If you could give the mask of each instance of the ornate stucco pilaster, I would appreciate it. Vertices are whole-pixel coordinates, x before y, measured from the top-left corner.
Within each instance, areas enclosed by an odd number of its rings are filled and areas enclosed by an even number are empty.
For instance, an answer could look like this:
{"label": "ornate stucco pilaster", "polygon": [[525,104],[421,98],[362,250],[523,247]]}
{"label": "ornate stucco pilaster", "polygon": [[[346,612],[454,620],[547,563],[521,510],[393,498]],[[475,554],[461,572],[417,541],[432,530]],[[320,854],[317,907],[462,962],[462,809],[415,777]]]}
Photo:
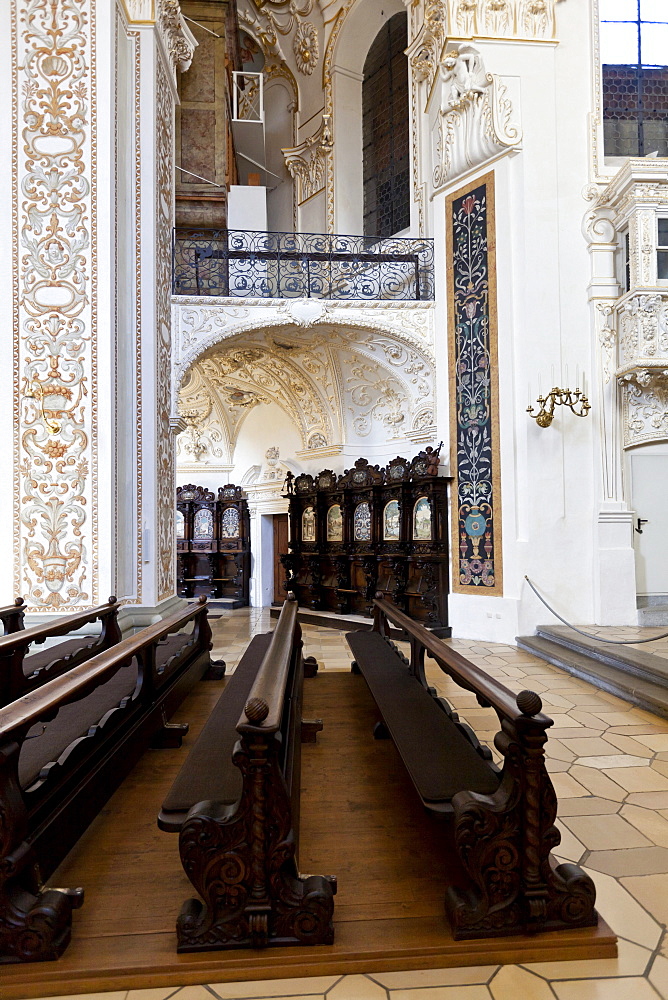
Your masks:
{"label": "ornate stucco pilaster", "polygon": [[299,206],[324,189],[326,184],[327,170],[327,161],[331,154],[333,144],[330,126],[330,116],[325,114],[316,132],[296,147],[282,149],[286,166],[291,175],[297,182],[298,189],[297,200]]}
{"label": "ornate stucco pilaster", "polygon": [[30,610],[49,611],[79,608],[99,602],[97,492],[98,396],[96,382],[98,359],[97,297],[98,284],[96,78],[97,19],[91,0],[61,0],[47,5],[39,0],[12,0],[12,108],[14,127],[12,139],[14,392],[14,592],[25,595]]}

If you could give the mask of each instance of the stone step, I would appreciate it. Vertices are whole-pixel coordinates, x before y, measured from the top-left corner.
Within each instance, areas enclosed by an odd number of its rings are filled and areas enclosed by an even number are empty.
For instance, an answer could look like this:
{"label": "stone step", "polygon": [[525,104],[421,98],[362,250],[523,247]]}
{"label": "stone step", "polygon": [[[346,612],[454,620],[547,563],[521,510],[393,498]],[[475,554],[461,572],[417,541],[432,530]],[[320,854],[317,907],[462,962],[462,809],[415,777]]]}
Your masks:
{"label": "stone step", "polygon": [[665,626],[668,630],[668,604],[657,604],[653,605],[649,605],[638,608],[638,624],[642,626]]}
{"label": "stone step", "polygon": [[[601,655],[592,655],[592,651],[575,648],[575,642],[567,643],[542,635],[543,628],[538,635],[516,637],[518,647],[526,650],[573,675],[652,713],[668,718],[668,659],[643,653],[643,663],[639,670],[633,670],[633,658],[627,650],[623,657],[617,657],[605,651],[595,651]],[[652,660],[649,666],[645,660],[645,656]]]}

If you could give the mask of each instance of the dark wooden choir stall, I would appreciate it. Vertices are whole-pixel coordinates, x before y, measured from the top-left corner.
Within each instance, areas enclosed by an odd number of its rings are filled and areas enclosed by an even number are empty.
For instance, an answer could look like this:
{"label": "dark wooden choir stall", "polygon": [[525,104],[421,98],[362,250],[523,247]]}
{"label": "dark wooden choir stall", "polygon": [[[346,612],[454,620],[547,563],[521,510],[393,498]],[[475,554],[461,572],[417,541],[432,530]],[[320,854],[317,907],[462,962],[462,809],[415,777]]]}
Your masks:
{"label": "dark wooden choir stall", "polygon": [[398,456],[382,469],[361,458],[340,477],[327,469],[314,476],[303,474],[289,480],[290,552],[282,557],[288,588],[296,593],[301,606],[338,615],[356,614],[370,617],[374,594],[379,591],[396,607],[444,637],[449,636],[447,599],[448,583],[447,477],[438,477],[439,451],[429,448],[410,461]]}
{"label": "dark wooden choir stall", "polygon": [[232,609],[249,605],[250,557],[250,526],[247,502],[240,487],[229,484],[218,489],[218,497],[207,488],[191,485],[176,488],[176,506],[177,582],[179,595],[188,598],[204,595]]}

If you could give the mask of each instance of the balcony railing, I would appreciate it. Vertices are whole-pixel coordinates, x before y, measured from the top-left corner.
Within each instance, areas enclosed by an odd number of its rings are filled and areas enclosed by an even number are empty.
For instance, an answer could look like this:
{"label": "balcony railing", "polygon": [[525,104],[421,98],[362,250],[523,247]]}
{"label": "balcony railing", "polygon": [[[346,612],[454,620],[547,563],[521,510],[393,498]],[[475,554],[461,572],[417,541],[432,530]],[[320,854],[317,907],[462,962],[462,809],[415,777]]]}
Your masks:
{"label": "balcony railing", "polygon": [[378,238],[358,236],[253,232],[237,230],[203,230],[179,229],[174,231],[173,254],[173,293],[177,295],[195,295],[252,298],[312,298],[358,300],[433,300],[434,294],[433,241],[428,239]]}

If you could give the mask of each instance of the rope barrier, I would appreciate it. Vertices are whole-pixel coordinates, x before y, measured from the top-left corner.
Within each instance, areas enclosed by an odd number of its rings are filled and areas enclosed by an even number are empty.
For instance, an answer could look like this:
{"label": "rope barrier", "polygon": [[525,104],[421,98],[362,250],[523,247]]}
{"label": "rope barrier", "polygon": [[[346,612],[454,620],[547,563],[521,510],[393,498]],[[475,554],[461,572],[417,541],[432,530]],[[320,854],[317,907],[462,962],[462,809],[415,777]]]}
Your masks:
{"label": "rope barrier", "polygon": [[554,610],[538,591],[536,587],[526,574],[524,578],[532,590],[546,608],[560,621],[575,632],[585,637],[608,644],[625,645],[633,645],[656,641],[664,638],[668,638],[668,632],[663,633],[649,638],[639,639],[620,640],[606,639],[599,635],[591,634],[584,631],[571,624]]}

